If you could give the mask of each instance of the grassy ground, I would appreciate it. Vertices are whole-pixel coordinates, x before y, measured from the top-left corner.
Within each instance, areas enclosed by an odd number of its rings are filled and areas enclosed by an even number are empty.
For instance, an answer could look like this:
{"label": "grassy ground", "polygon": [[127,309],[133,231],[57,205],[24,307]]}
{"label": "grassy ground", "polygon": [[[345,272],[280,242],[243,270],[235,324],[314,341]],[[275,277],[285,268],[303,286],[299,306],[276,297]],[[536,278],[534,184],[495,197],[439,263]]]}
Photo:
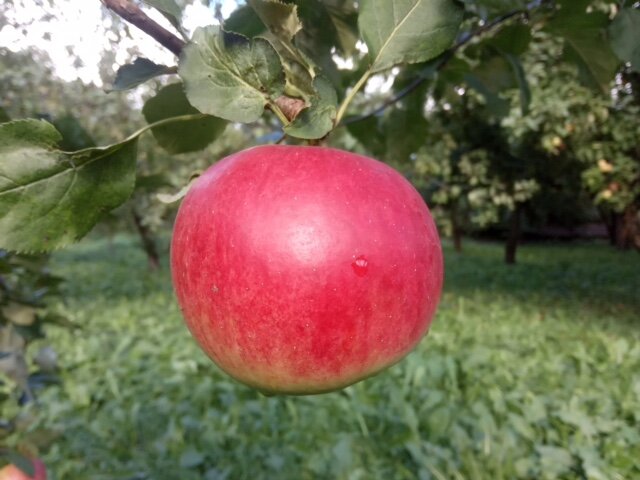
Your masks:
{"label": "grassy ground", "polygon": [[39,424],[59,435],[46,457],[54,479],[181,479],[354,479],[640,479],[640,255],[614,252],[604,245],[534,246],[521,248],[519,266],[503,266],[500,246],[468,243],[462,256],[447,250],[446,290],[432,332],[408,358],[385,373],[337,393],[313,397],[267,398],[230,380],[205,358],[184,328],[172,295],[168,271],[150,275],[143,256],[132,241],[120,238],[111,244],[105,241],[86,242],[55,256],[54,271],[68,278],[65,312],[83,328],[77,331],[49,329],[49,340],[59,352],[66,371],[64,383],[43,393]]}

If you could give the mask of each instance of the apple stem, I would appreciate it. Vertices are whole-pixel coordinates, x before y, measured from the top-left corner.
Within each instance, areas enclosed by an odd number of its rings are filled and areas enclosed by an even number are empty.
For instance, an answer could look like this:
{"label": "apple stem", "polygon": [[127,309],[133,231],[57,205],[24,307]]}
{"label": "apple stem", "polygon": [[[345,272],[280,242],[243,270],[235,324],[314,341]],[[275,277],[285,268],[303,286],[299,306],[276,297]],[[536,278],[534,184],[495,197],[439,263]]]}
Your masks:
{"label": "apple stem", "polygon": [[369,78],[372,72],[368,69],[349,92],[343,101],[338,110],[334,124],[334,125],[338,125],[346,112],[347,108],[361,88],[363,87]]}
{"label": "apple stem", "polygon": [[286,115],[285,114],[275,102],[270,102],[268,106],[278,118],[282,123],[285,128],[290,122]]}

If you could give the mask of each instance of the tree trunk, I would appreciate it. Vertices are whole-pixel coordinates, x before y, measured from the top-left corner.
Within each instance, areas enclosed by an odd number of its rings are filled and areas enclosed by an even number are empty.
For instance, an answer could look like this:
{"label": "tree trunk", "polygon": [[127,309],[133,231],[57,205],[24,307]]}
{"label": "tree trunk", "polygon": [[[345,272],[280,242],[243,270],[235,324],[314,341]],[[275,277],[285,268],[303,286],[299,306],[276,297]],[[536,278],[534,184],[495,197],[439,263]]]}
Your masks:
{"label": "tree trunk", "polygon": [[627,207],[623,213],[619,214],[614,214],[615,218],[615,245],[618,249],[625,250],[632,248],[640,249],[640,220],[638,217],[638,207],[632,204]]}
{"label": "tree trunk", "polygon": [[132,212],[135,226],[140,237],[143,249],[147,256],[150,270],[155,271],[160,268],[160,260],[158,251],[155,240],[149,228],[143,224],[141,216],[134,210]]}
{"label": "tree trunk", "polygon": [[609,243],[614,248],[616,244],[616,215],[612,212],[606,209],[602,208],[598,208],[599,215],[606,228],[608,237]]}
{"label": "tree trunk", "polygon": [[451,209],[450,217],[452,228],[452,237],[454,246],[454,250],[459,253],[463,252],[462,251],[462,231],[459,225],[457,211],[457,205],[454,204]]}
{"label": "tree trunk", "polygon": [[515,209],[511,214],[509,230],[505,247],[505,263],[511,265],[516,263],[516,258],[517,248],[521,232],[521,226],[522,206],[518,204]]}

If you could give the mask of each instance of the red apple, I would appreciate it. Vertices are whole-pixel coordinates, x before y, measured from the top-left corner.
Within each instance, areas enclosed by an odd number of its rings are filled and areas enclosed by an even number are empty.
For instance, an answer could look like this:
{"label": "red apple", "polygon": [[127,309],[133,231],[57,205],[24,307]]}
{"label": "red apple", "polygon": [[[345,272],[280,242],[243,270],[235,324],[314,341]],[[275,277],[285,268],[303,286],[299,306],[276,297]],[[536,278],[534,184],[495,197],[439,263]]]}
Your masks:
{"label": "red apple", "polygon": [[33,459],[32,461],[34,469],[34,475],[31,477],[26,474],[16,466],[12,464],[7,465],[0,470],[0,480],[46,480],[47,477],[45,465],[40,459]]}
{"label": "red apple", "polygon": [[261,146],[233,154],[211,167],[195,182],[182,203],[174,227],[171,251],[172,282],[188,328],[208,356],[232,377],[265,392],[296,394],[320,393],[341,388],[377,373],[400,360],[418,343],[428,329],[440,297],[443,275],[443,261],[438,233],[424,200],[405,178],[385,164],[366,157],[330,148],[298,146]]}

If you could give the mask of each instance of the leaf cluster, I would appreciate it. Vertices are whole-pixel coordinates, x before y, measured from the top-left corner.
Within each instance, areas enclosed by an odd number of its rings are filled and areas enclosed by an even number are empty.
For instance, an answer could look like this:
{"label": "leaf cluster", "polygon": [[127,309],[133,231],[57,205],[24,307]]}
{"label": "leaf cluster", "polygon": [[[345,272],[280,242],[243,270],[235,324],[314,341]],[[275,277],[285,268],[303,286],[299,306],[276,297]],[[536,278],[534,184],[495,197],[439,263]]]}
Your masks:
{"label": "leaf cluster", "polygon": [[[487,112],[485,124],[499,123],[518,106],[526,119],[533,100],[531,74],[525,60],[528,54],[549,46],[548,58],[562,65],[569,65],[582,82],[607,93],[620,66],[637,71],[636,31],[640,31],[635,5],[620,6],[609,0],[582,0],[578,1],[454,0],[364,0],[357,3],[350,0],[253,0],[239,7],[223,24],[199,28],[190,38],[181,26],[181,8],[174,0],[144,2],[162,12],[179,34],[169,47],[180,52],[177,66],[162,66],[141,57],[120,69],[112,89],[121,91],[161,75],[177,73],[181,81],[162,86],[146,103],[142,111],[157,142],[172,155],[198,151],[222,139],[228,123],[259,123],[257,128],[279,129],[292,141],[319,141],[348,122],[348,136],[338,131],[334,140],[373,153],[393,165],[404,165],[422,149],[430,127],[429,108],[455,108],[459,89],[474,91]],[[139,136],[145,128],[110,146],[68,150],[60,135],[45,125],[32,122],[4,124],[0,137],[0,146],[7,161],[1,166],[0,203],[6,213],[0,219],[3,247],[18,251],[50,250],[83,237],[104,214],[125,202],[134,193]],[[499,150],[510,155],[493,155],[492,170],[509,181],[496,188],[494,198],[504,196],[500,191],[518,190],[520,196],[532,195],[536,187],[528,178],[512,179],[508,171],[535,170],[507,138]],[[348,117],[353,108],[367,108],[368,97],[358,94],[375,81],[393,81],[393,97],[376,116]],[[354,66],[349,70],[338,68],[339,62],[350,60]],[[156,39],[153,25],[143,25]]]}

